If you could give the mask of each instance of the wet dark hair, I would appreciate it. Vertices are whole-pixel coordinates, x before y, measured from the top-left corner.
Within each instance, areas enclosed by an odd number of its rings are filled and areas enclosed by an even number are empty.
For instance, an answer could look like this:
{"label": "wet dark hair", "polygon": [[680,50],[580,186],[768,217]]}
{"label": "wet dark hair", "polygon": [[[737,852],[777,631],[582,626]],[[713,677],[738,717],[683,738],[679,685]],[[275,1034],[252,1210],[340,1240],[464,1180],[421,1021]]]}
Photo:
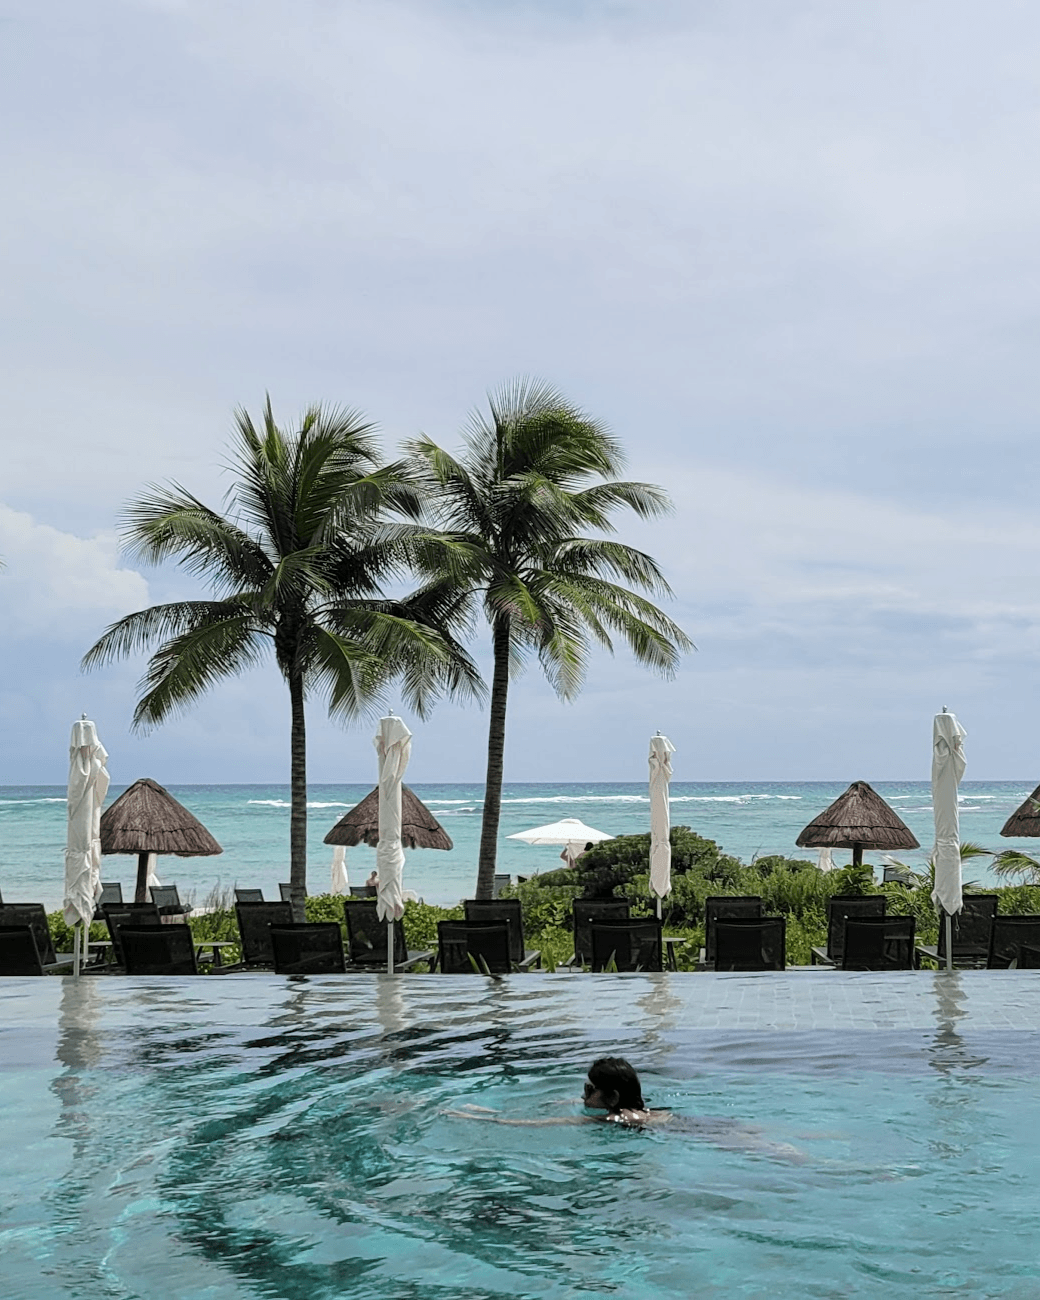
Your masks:
{"label": "wet dark hair", "polygon": [[646,1109],[637,1072],[626,1059],[613,1057],[603,1057],[594,1061],[588,1071],[588,1078],[601,1093],[617,1093],[617,1101],[611,1109],[613,1114],[623,1109],[640,1110]]}

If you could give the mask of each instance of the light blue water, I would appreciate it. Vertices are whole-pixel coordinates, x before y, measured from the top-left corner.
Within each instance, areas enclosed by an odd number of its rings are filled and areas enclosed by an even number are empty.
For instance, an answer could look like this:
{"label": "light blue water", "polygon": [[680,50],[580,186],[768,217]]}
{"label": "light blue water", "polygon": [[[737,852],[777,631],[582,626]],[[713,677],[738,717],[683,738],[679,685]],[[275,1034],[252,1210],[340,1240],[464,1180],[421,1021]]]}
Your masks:
{"label": "light blue water", "polygon": [[[277,897],[277,883],[288,878],[289,790],[279,786],[171,786],[171,790],[210,830],[225,849],[218,858],[160,860],[159,876],[202,898],[216,882],[263,887],[268,897]],[[671,790],[672,824],[686,824],[745,861],[762,854],[781,853],[815,859],[815,852],[796,849],[797,833],[847,787],[845,783],[673,783]],[[649,800],[643,784],[510,784],[504,790],[498,867],[502,872],[529,874],[559,866],[558,849],[530,847],[507,837],[514,832],[573,816],[613,835],[644,833],[649,829]],[[0,787],[0,893],[10,901],[44,901],[51,909],[61,903],[66,807],[62,787]],[[423,785],[413,787],[455,840],[452,852],[420,851],[408,854],[404,884],[431,902],[450,904],[473,894],[483,799],[482,785]],[[1013,846],[999,837],[1000,827],[1034,787],[1026,782],[964,782],[961,798],[961,836],[996,850]],[[314,894],[329,889],[331,850],[321,841],[334,822],[370,791],[367,786],[315,785],[309,789],[309,888]],[[929,783],[879,783],[875,786],[915,833],[923,847],[897,856],[922,869],[934,835]],[[351,882],[362,883],[374,866],[374,851],[364,846],[347,852]],[[137,866],[133,857],[107,859],[102,876],[132,884]],[[974,860],[965,876],[993,884],[984,861]],[[1038,845],[1027,840],[1018,846],[1035,853]],[[881,854],[866,854],[866,860],[880,866]],[[110,802],[123,788],[112,786]]]}
{"label": "light blue water", "polygon": [[[5,1300],[130,1300],[404,1298],[427,1300],[631,1297],[1011,1297],[1032,1300],[1040,1293],[1040,1121],[1038,999],[1036,972],[887,976],[826,973],[757,976],[525,976],[490,982],[477,977],[171,980],[5,980],[0,988],[0,1256]],[[621,1051],[640,1067],[647,1098],[683,1117],[718,1117],[714,1141],[677,1126],[641,1133],[586,1123],[512,1127],[445,1114],[475,1104],[516,1119],[578,1119],[577,1093],[592,1057]]]}

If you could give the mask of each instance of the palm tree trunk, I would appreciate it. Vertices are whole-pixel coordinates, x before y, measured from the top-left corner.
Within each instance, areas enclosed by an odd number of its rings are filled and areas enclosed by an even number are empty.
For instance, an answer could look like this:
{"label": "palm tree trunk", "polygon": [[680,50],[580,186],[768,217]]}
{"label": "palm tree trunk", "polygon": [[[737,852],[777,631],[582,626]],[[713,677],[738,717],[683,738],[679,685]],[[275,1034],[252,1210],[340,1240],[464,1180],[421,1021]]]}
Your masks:
{"label": "palm tree trunk", "polygon": [[505,730],[509,676],[510,626],[507,618],[500,618],[495,624],[493,634],[494,667],[490,706],[487,771],[475,898],[480,899],[491,899],[493,895],[504,766]]}
{"label": "palm tree trunk", "polygon": [[301,674],[294,672],[289,681],[291,704],[291,803],[290,826],[290,881],[294,922],[305,921],[306,876],[307,870],[307,802],[306,741],[303,680]]}

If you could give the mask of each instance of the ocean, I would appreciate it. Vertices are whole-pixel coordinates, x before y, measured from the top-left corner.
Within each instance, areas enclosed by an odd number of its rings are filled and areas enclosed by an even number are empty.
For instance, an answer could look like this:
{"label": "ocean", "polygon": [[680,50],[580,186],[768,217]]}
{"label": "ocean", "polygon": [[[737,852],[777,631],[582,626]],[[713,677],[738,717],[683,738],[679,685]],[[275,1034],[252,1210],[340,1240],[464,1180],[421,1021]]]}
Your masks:
{"label": "ocean", "polygon": [[[278,898],[278,883],[288,878],[289,791],[280,785],[170,786],[171,792],[202,821],[223,847],[222,856],[206,858],[159,858],[157,875],[200,903],[214,885],[262,887],[267,897]],[[675,783],[671,787],[672,825],[686,825],[744,861],[773,852],[815,860],[816,851],[795,848],[798,832],[847,787],[845,782],[769,783]],[[509,834],[571,816],[612,835],[643,833],[649,830],[648,787],[633,783],[510,784],[504,790],[497,869],[527,875],[559,866],[558,850],[509,840]],[[0,786],[0,894],[6,902],[42,902],[51,910],[61,904],[66,810],[64,787],[55,786]],[[429,902],[449,905],[473,894],[484,790],[481,784],[417,784],[412,787],[455,841],[453,851],[415,851],[407,854],[404,884]],[[963,782],[961,789],[961,836],[997,852],[1010,846],[1037,853],[1040,844],[1002,840],[998,834],[1009,814],[1032,792],[1033,781]],[[312,785],[309,791],[308,889],[312,894],[328,891],[332,850],[321,841],[333,824],[371,790],[367,785]],[[934,835],[928,782],[877,782],[874,788],[892,804],[920,841],[923,848],[896,855],[914,867],[923,868]],[[103,861],[102,877],[132,888],[137,859],[119,855]],[[362,884],[374,865],[375,851],[364,846],[347,851],[350,883]],[[995,884],[985,859],[974,859],[965,869],[965,878]],[[864,858],[880,871],[882,854],[867,853]],[[109,803],[124,787],[110,787]],[[838,852],[835,861],[842,864],[850,855]]]}

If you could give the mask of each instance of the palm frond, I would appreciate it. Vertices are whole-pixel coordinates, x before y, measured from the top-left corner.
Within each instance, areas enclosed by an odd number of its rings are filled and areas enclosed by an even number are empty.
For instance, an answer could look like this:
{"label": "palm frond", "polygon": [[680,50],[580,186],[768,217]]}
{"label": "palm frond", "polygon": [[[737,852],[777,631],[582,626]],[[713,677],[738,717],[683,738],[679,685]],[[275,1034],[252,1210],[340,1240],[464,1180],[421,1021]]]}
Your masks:
{"label": "palm frond", "polygon": [[142,693],[133,717],[133,729],[156,725],[198,700],[216,681],[237,675],[260,660],[266,647],[249,614],[241,614],[216,621],[204,622],[165,642],[152,656],[141,682]]}

